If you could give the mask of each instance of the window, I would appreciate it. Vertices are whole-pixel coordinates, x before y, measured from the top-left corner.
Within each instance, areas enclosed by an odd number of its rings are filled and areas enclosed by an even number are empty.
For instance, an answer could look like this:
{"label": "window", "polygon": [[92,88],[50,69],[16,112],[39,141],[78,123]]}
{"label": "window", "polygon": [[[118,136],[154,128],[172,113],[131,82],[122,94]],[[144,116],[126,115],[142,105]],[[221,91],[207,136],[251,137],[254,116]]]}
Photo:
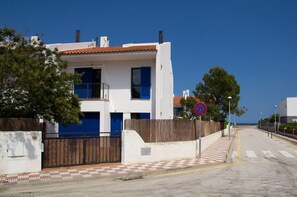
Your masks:
{"label": "window", "polygon": [[76,85],[74,88],[74,92],[81,98],[100,98],[101,88],[101,69],[85,68],[75,68],[75,73],[78,73],[82,75],[81,77],[82,83],[83,84]]}
{"label": "window", "polygon": [[131,113],[131,119],[150,119],[150,113]]}
{"label": "window", "polygon": [[140,92],[141,82],[140,78],[141,72],[140,68],[132,68],[132,83],[131,92],[132,98],[140,98]]}
{"label": "window", "polygon": [[150,95],[151,77],[151,68],[149,67],[142,67],[140,68],[132,68],[131,77],[131,98],[150,99]]}

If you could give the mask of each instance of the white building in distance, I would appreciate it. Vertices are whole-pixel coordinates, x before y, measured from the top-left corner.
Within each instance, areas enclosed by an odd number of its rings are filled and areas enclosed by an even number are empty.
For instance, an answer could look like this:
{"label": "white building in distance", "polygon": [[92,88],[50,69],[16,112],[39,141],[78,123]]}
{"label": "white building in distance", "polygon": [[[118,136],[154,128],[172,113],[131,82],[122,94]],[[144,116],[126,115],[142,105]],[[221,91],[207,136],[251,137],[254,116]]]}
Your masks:
{"label": "white building in distance", "polygon": [[287,98],[283,100],[279,103],[279,107],[280,119],[281,123],[284,123],[297,122],[297,97],[287,97]]}

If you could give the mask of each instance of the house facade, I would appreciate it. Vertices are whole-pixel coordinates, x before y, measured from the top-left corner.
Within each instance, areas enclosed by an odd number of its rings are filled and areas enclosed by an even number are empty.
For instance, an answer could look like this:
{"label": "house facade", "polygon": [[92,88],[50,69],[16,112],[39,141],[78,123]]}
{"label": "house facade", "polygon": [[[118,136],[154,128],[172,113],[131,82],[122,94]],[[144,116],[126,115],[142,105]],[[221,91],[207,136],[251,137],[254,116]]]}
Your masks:
{"label": "house facade", "polygon": [[281,123],[284,123],[297,122],[297,97],[287,97],[279,103],[279,107],[280,119]]}
{"label": "house facade", "polygon": [[119,135],[123,129],[125,119],[173,119],[173,74],[171,60],[171,43],[167,42],[163,43],[153,43],[125,44],[119,47],[110,47],[109,42],[107,37],[101,37],[100,47],[96,46],[96,42],[84,42],[46,45],[52,49],[56,48],[63,54],[61,58],[68,62],[68,72],[74,72],[82,74],[82,84],[74,86],[74,91],[81,99],[81,110],[85,117],[81,117],[82,125],[69,125],[65,127],[59,126],[59,133],[74,132],[89,132],[95,135]]}

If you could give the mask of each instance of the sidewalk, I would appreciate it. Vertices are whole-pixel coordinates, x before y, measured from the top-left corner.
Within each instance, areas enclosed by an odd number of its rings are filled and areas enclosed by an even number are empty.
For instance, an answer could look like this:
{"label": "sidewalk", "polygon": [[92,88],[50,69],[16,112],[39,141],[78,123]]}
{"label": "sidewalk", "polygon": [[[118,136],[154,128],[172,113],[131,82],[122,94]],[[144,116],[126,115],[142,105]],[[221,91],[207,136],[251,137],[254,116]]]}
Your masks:
{"label": "sidewalk", "polygon": [[194,159],[184,159],[180,160],[164,161],[148,163],[135,164],[131,165],[124,165],[120,163],[91,165],[87,166],[78,166],[58,168],[51,168],[45,169],[39,172],[33,173],[28,173],[9,175],[0,175],[0,185],[10,185],[29,182],[40,181],[67,180],[72,180],[76,178],[98,177],[111,176],[122,175],[126,175],[132,173],[146,173],[171,169],[185,168],[207,164],[220,163],[225,162],[229,147],[231,144],[232,140],[228,141],[228,137],[222,137],[202,153],[201,159],[196,158]]}

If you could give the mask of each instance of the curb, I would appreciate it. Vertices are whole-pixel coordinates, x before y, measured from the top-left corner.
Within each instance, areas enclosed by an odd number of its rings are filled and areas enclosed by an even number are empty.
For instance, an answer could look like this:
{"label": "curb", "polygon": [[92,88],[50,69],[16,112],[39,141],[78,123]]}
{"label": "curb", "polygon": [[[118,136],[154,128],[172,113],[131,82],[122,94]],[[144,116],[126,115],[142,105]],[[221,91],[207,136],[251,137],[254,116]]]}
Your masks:
{"label": "curb", "polygon": [[297,144],[297,140],[295,139],[289,138],[289,137],[278,134],[274,134],[273,132],[273,136],[278,137],[276,138],[282,139],[294,144]]}
{"label": "curb", "polygon": [[119,178],[113,179],[116,180],[129,181],[131,180],[142,179],[147,176],[155,176],[159,175],[175,173],[182,172],[188,173],[186,172],[189,171],[197,169],[203,169],[211,167],[221,166],[225,164],[224,162],[217,162],[219,163],[202,164],[197,166],[193,166],[176,168],[161,170],[149,171],[138,173],[130,173],[123,176]]}
{"label": "curb", "polygon": [[[273,136],[278,138],[281,139],[282,139],[294,144],[297,144],[297,140],[293,138],[290,138],[290,137],[278,134],[276,134],[272,132],[272,134]],[[261,131],[266,133],[267,131],[262,129],[258,129]],[[271,135],[270,133],[269,135]]]}
{"label": "curb", "polygon": [[235,137],[237,133],[237,130],[235,130],[234,134],[232,136],[228,146],[227,153],[225,154],[225,158],[223,162],[224,163],[226,163],[227,159],[228,159],[229,153],[233,143]]}

